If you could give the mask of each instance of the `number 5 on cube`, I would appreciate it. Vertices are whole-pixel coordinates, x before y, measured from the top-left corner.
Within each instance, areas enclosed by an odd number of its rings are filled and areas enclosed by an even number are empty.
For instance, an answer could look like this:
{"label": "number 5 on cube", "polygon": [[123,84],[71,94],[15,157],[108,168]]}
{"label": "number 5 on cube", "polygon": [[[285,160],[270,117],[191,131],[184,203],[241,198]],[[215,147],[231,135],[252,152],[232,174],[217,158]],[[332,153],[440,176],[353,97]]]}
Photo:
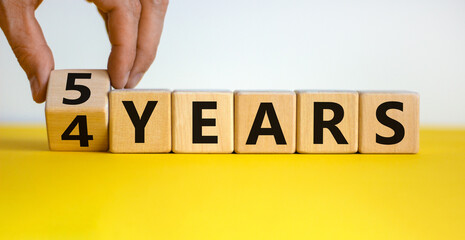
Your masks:
{"label": "number 5 on cube", "polygon": [[73,151],[106,151],[108,148],[108,93],[110,89],[110,82],[108,74],[106,70],[56,70],[51,73],[48,85],[46,107],[45,107],[49,144],[50,150]]}

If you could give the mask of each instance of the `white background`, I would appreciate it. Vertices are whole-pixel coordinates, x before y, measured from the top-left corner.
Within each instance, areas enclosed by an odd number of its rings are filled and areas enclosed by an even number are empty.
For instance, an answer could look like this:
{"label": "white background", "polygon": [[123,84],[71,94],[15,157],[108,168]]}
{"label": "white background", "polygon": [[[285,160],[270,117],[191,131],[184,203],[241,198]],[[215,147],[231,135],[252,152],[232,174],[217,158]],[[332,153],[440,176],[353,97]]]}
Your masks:
{"label": "white background", "polygon": [[[171,0],[166,19],[164,32],[156,61],[137,88],[199,89],[329,89],[370,90],[406,90],[419,91],[421,98],[421,124],[426,125],[465,125],[465,0],[332,0],[327,1],[295,0]],[[45,0],[36,13],[55,58],[56,69],[79,68],[105,68],[110,48],[103,22],[93,5],[83,0]],[[33,102],[26,77],[16,60],[4,36],[0,33],[0,122],[17,123],[29,122],[44,123],[44,104],[38,105]]]}

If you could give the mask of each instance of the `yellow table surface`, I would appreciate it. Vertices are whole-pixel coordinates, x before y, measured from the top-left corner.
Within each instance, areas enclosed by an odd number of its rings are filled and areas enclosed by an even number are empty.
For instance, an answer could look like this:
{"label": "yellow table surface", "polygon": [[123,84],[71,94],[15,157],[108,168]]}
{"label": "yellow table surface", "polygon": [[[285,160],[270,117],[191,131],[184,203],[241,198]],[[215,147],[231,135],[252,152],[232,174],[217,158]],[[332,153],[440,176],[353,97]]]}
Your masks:
{"label": "yellow table surface", "polygon": [[143,154],[119,155],[109,153],[49,152],[45,127],[20,127],[2,126],[0,130],[0,239],[465,239],[465,129],[421,129],[420,153],[415,155],[321,154],[317,155],[292,154],[288,155],[210,154]]}

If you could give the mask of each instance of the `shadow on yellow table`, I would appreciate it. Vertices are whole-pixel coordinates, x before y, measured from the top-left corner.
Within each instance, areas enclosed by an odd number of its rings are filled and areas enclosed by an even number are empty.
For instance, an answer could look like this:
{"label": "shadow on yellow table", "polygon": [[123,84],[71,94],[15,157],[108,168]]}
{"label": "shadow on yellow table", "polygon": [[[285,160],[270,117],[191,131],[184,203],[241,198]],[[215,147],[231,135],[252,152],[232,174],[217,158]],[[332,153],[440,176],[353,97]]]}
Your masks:
{"label": "shadow on yellow table", "polygon": [[282,155],[201,154],[133,154],[121,155],[106,153],[49,152],[45,127],[5,127],[0,127],[0,239],[465,239],[465,129],[422,129],[420,153],[415,155],[366,155],[358,154],[336,155],[306,155],[302,154]]}

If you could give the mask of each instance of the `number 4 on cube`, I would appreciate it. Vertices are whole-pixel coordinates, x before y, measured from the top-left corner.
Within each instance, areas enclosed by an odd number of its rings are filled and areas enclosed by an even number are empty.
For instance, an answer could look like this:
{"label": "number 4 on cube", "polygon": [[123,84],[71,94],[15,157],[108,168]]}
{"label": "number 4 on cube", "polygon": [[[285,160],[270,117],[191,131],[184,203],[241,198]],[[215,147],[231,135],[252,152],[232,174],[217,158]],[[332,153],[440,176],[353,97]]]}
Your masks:
{"label": "number 4 on cube", "polygon": [[47,98],[45,110],[50,150],[71,151],[106,151],[108,148],[108,93],[110,89],[110,82],[108,74],[106,70],[56,70],[51,73],[48,85]]}

